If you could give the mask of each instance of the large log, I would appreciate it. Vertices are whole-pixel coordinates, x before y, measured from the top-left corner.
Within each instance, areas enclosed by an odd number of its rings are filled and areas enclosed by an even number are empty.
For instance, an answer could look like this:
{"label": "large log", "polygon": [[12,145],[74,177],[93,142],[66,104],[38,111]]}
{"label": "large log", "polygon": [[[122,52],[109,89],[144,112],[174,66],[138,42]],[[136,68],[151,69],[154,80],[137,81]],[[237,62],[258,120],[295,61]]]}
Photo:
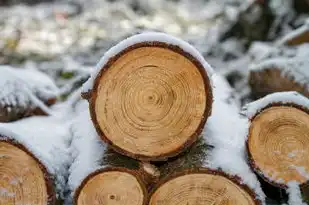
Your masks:
{"label": "large log", "polygon": [[158,172],[152,165],[143,163],[128,157],[119,154],[108,148],[108,146],[101,141],[97,134],[90,118],[88,107],[83,106],[80,108],[84,107],[74,123],[72,125],[71,130],[73,137],[71,146],[75,158],[70,170],[69,184],[73,199],[73,203],[76,205],[84,205],[100,203],[101,204],[115,204],[119,205],[123,204],[140,205],[145,205],[148,196],[148,192],[147,188],[148,184],[154,183],[158,177]]}
{"label": "large log", "polygon": [[165,160],[180,153],[196,141],[211,111],[212,99],[212,90],[209,77],[213,70],[194,47],[185,42],[165,34],[152,32],[133,36],[121,42],[106,53],[98,64],[97,69],[83,87],[83,96],[89,100],[91,117],[98,133],[102,139],[118,152],[136,159],[156,161]]}
{"label": "large log", "polygon": [[47,76],[37,71],[33,70],[12,68],[7,66],[0,66],[0,122],[5,122],[14,121],[26,117],[33,115],[48,115],[49,111],[47,107],[55,103],[57,98],[58,89],[52,80]]}
{"label": "large log", "polygon": [[309,51],[307,46],[301,46],[294,52],[295,56],[289,57],[284,56],[267,59],[251,67],[249,79],[249,83],[251,87],[254,97],[258,98],[263,97],[268,94],[276,92],[289,91],[296,91],[308,97],[309,97],[309,73],[306,66],[309,61],[305,54]]}
{"label": "large log", "polygon": [[[66,172],[69,159],[69,156],[62,144],[63,133],[58,131],[58,127],[53,125],[53,134],[48,135],[44,129],[44,125],[50,129],[51,124],[43,118],[39,117],[38,119],[30,118],[13,123],[1,124],[0,129],[0,205],[32,204],[41,205],[55,205],[63,201],[64,195]],[[58,132],[60,135],[56,136]]]}
{"label": "large log", "polygon": [[309,178],[309,161],[308,159],[309,151],[308,147],[309,143],[309,100],[305,97],[295,92],[283,92],[269,95],[257,101],[250,103],[244,108],[244,112],[251,122],[249,127],[247,143],[247,151],[251,167],[262,179],[272,186],[284,190],[288,189],[291,182],[296,182],[300,185],[304,194],[307,192],[306,189]]}
{"label": "large log", "polygon": [[221,76],[213,76],[214,88],[214,105],[212,115],[209,119],[202,137],[187,151],[173,160],[171,159],[166,163],[159,167],[162,178],[160,180],[158,184],[153,187],[149,201],[149,205],[162,205],[185,204],[195,205],[202,204],[208,205],[217,204],[237,204],[246,205],[253,204],[258,205],[262,204],[263,198],[263,194],[260,195],[259,185],[255,176],[249,172],[250,170],[246,163],[246,159],[239,152],[244,142],[241,135],[236,135],[239,127],[245,127],[244,122],[238,114],[239,110],[233,98],[233,93],[228,84]]}

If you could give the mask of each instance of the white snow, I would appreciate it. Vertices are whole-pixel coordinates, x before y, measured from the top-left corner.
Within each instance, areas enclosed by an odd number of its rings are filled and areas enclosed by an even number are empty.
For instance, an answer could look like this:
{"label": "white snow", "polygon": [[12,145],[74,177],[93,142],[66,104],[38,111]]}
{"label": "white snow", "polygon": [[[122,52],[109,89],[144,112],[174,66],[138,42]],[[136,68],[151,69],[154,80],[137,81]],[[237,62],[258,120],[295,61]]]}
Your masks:
{"label": "white snow", "polygon": [[49,112],[45,104],[41,101],[47,101],[48,99],[57,98],[58,89],[52,80],[46,75],[35,70],[13,68],[8,66],[0,66],[0,104],[3,106],[7,105],[9,110],[12,107],[31,108],[35,107],[39,107],[48,113]]}
{"label": "white snow", "polygon": [[284,45],[289,41],[305,33],[305,32],[309,32],[309,19],[307,19],[303,25],[299,28],[295,30],[294,30],[283,37],[282,39],[278,40],[277,45]]}
{"label": "white snow", "polygon": [[1,139],[11,139],[23,145],[37,157],[40,161],[47,169],[49,173],[55,177],[55,182],[57,194],[63,198],[63,193],[66,189],[66,183],[67,173],[68,167],[71,162],[71,159],[68,147],[70,140],[70,136],[68,130],[69,122],[64,122],[57,118],[43,116],[45,117],[32,117],[20,120],[15,122],[9,123],[0,123],[0,131]]}
{"label": "white snow", "polygon": [[239,115],[239,104],[235,99],[233,91],[229,86],[225,79],[221,76],[214,74],[212,78],[214,86],[214,100],[212,114],[208,120],[203,132],[203,136],[208,143],[214,146],[210,153],[209,157],[205,163],[206,166],[216,169],[220,168],[225,172],[231,175],[236,175],[240,177],[243,183],[247,185],[254,190],[260,200],[265,204],[265,196],[255,175],[251,170],[247,163],[245,154],[245,141],[247,134],[248,124],[248,120]]}
{"label": "white snow", "polygon": [[198,60],[202,64],[206,71],[210,79],[213,72],[212,67],[207,63],[203,57],[193,46],[186,42],[182,40],[167,34],[158,32],[143,32],[145,33],[138,34],[130,37],[122,41],[115,46],[109,49],[100,60],[96,67],[91,76],[88,80],[83,86],[82,92],[86,92],[90,91],[93,87],[94,82],[98,74],[102,68],[108,61],[108,60],[116,55],[120,52],[129,47],[135,44],[145,42],[161,42],[166,43],[172,45],[178,46],[185,51],[189,53]]}
{"label": "white snow", "polygon": [[271,104],[277,103],[286,104],[293,104],[301,106],[307,109],[309,109],[309,99],[305,97],[297,92],[293,91],[289,91],[291,92],[279,92],[267,95],[267,96],[256,101],[250,103],[243,107],[242,114],[246,115],[249,119],[253,118],[256,114],[260,112],[262,109]]}
{"label": "white snow", "polygon": [[100,163],[103,155],[107,148],[105,144],[102,143],[97,134],[93,126],[88,109],[88,103],[84,102],[86,103],[81,104],[79,114],[74,121],[70,129],[71,133],[73,137],[70,149],[72,156],[74,160],[69,170],[70,174],[68,181],[69,188],[74,195],[74,192],[85,178],[91,173],[99,168],[103,168]]}
{"label": "white snow", "polygon": [[309,92],[309,71],[308,73],[309,60],[307,55],[309,51],[309,44],[305,44],[305,45],[299,47],[297,50],[296,56],[289,58],[283,56],[267,59],[257,64],[252,64],[254,65],[250,66],[250,70],[257,71],[268,69],[277,69],[281,71],[281,76],[290,78],[301,85],[305,86],[305,87]]}
{"label": "white snow", "polygon": [[298,183],[294,181],[288,183],[288,187],[287,192],[289,196],[289,200],[288,201],[289,205],[307,205],[307,203],[303,202],[301,194],[300,188]]}

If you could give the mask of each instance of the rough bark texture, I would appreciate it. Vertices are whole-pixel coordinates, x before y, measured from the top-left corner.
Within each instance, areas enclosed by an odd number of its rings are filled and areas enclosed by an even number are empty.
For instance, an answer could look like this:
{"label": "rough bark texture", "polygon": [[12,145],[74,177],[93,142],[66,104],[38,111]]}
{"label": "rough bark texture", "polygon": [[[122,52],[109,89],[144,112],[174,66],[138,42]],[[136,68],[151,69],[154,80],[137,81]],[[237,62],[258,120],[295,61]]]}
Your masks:
{"label": "rough bark texture", "polygon": [[[276,108],[280,108],[284,107],[288,109],[295,108],[309,115],[309,110],[306,108],[296,104],[292,103],[287,103],[281,104],[283,103],[273,103],[268,105],[263,108],[251,118],[251,125],[249,131],[248,138],[246,144],[248,157],[248,161],[252,169],[258,176],[262,186],[262,188],[267,196],[268,197],[277,201],[283,203],[287,202],[288,196],[286,190],[289,186],[283,181],[276,181],[266,174],[265,175],[265,170],[263,170],[259,167],[257,162],[255,161],[250,148],[250,141],[253,137],[253,131],[252,125],[257,118],[264,112],[270,109]],[[300,187],[304,200],[308,201],[308,181],[301,184]],[[291,181],[297,181],[298,177],[294,179],[291,179]],[[277,119],[281,118],[277,112]],[[275,153],[279,151],[275,150],[271,151]],[[293,122],[289,122],[290,126]],[[281,124],[281,126],[285,126],[285,124]],[[270,155],[266,157],[271,158]],[[286,129],[285,132],[289,132]],[[276,133],[275,129],[274,133]],[[303,174],[298,173],[301,175]],[[274,123],[274,121],[271,122]]]}
{"label": "rough bark texture", "polygon": [[[1,148],[1,143],[6,143],[13,146],[18,149],[25,153],[31,158],[32,158],[40,169],[43,174],[43,175],[45,182],[47,199],[46,199],[42,201],[46,201],[46,205],[53,205],[60,204],[60,200],[57,199],[56,196],[54,180],[53,176],[48,172],[46,167],[42,164],[38,158],[34,156],[34,154],[21,144],[13,140],[9,139],[8,139],[4,136],[0,135],[0,150]],[[0,152],[0,175],[5,176],[6,176],[4,171],[10,168],[6,167],[9,161],[6,161],[6,157],[6,153],[2,153]],[[7,170],[11,173],[17,173],[12,180],[17,179],[17,180],[22,179],[23,176],[20,171],[26,167],[30,169],[33,164],[31,164],[30,160],[26,162],[30,163],[28,164],[23,164],[23,166],[18,167],[18,170]],[[31,203],[37,201],[38,199],[34,199],[28,198],[26,199],[31,201],[18,201],[18,199],[14,199],[14,203],[18,204]],[[20,183],[18,187],[18,193],[16,193],[16,195],[24,192],[21,190],[26,182],[22,181],[21,182],[17,182],[15,183]],[[5,194],[4,194],[0,196],[0,205],[2,200],[6,201],[7,199],[1,197],[5,197]],[[11,183],[11,188],[15,191],[14,183]],[[4,161],[1,160],[1,157],[3,157]],[[7,160],[10,160],[10,156]],[[15,163],[18,164],[17,160]],[[33,181],[29,183],[34,183]],[[3,165],[1,162],[4,162]],[[24,196],[25,197],[30,197],[28,196]],[[25,186],[29,186],[29,184],[27,185]],[[25,194],[27,195],[27,193],[23,193]],[[23,195],[22,194],[21,199],[23,196]],[[13,176],[8,176],[11,177]],[[38,177],[40,176],[35,176]]]}
{"label": "rough bark texture", "polygon": [[302,85],[296,82],[291,78],[287,77],[285,77],[282,75],[280,70],[275,68],[271,68],[269,69],[257,70],[253,70],[250,72],[249,81],[250,86],[252,90],[253,96],[257,99],[265,96],[272,93],[286,91],[296,91],[302,94],[307,97],[309,97],[309,84]]}
{"label": "rough bark texture", "polygon": [[[201,63],[197,60],[190,54],[180,48],[179,47],[160,42],[146,42],[137,44],[133,46],[129,47],[121,52],[117,55],[109,60],[101,70],[95,81],[93,90],[87,93],[82,93],[82,96],[88,100],[90,104],[90,111],[92,120],[99,135],[103,140],[107,143],[116,151],[124,155],[137,159],[145,161],[159,161],[166,160],[171,157],[175,156],[187,149],[190,145],[196,141],[203,128],[205,124],[207,119],[211,112],[212,102],[212,90],[211,86],[210,81],[204,68]],[[133,153],[122,148],[118,146],[112,141],[106,135],[100,126],[99,127],[97,112],[96,114],[95,107],[96,100],[97,98],[98,88],[100,80],[105,73],[112,65],[117,59],[131,51],[135,49],[142,48],[144,47],[153,47],[162,48],[166,49],[171,50],[185,57],[191,61],[195,66],[197,68],[203,79],[206,99],[206,105],[204,111],[203,117],[201,117],[199,125],[195,132],[179,147],[162,154],[155,156],[150,156],[143,154]]]}

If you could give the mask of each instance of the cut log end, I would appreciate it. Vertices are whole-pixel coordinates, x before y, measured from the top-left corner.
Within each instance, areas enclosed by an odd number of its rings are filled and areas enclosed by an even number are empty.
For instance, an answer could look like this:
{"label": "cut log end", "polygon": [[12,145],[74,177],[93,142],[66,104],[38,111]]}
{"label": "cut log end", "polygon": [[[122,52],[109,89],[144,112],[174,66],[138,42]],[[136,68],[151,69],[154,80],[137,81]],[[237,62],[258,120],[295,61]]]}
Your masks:
{"label": "cut log end", "polygon": [[120,152],[131,157],[146,160],[157,160],[176,155],[183,149],[193,143],[197,138],[202,129],[210,112],[212,100],[211,89],[208,77],[200,63],[194,58],[178,47],[174,47],[163,43],[141,43],[127,49],[120,53],[104,66],[96,80],[92,94],[90,109],[92,118],[101,137]]}
{"label": "cut log end", "polygon": [[41,163],[28,152],[25,148],[20,145],[16,145],[12,143],[5,141],[0,141],[0,205],[27,204],[47,205],[51,205],[55,204],[55,197],[54,193],[51,189],[52,185],[45,176],[48,176],[46,170]]}
{"label": "cut log end", "polygon": [[176,204],[183,205],[188,205],[186,204],[195,205],[201,204],[208,205],[214,205],[212,204],[221,205],[261,205],[260,201],[256,198],[252,191],[246,186],[239,183],[236,183],[237,179],[231,179],[220,172],[212,171],[204,171],[199,173],[190,173],[182,174],[167,181],[155,189],[150,198],[149,205],[172,205]]}
{"label": "cut log end", "polygon": [[308,180],[306,176],[309,172],[309,149],[309,113],[295,107],[281,106],[274,106],[265,109],[259,114],[255,116],[251,124],[247,143],[250,160],[252,166],[266,181],[278,187],[285,188],[287,187],[287,183],[291,181],[296,181],[301,184],[306,182]]}
{"label": "cut log end", "polygon": [[102,204],[107,205],[124,205],[128,204],[133,205],[145,205],[147,197],[146,193],[146,189],[141,181],[136,176],[133,172],[120,168],[115,168],[111,169],[106,169],[100,170],[88,176],[83,182],[76,193],[74,198],[75,204],[76,205]]}
{"label": "cut log end", "polygon": [[296,91],[304,95],[305,96],[309,97],[309,93],[308,89],[306,85],[302,85],[296,82],[292,79],[283,75],[282,74],[280,70],[281,69],[272,68],[268,68],[270,69],[259,70],[250,72],[249,83],[253,93],[256,98],[264,97],[265,96],[269,94],[277,92],[290,91]]}

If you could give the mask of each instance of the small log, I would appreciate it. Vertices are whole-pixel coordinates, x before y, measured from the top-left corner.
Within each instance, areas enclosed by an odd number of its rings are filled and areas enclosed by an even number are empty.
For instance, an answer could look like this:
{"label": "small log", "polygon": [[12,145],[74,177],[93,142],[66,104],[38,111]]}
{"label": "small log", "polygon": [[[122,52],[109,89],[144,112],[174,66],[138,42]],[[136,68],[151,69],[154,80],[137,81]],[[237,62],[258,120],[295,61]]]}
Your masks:
{"label": "small log", "polygon": [[99,203],[102,204],[116,204],[145,205],[148,195],[147,186],[153,183],[158,179],[159,175],[155,167],[149,164],[139,162],[133,159],[119,154],[108,148],[107,145],[102,143],[97,134],[90,119],[89,111],[86,108],[78,117],[71,127],[72,135],[73,135],[72,148],[76,154],[75,159],[70,169],[69,185],[72,193],[73,201],[74,205],[86,205]]}
{"label": "small log", "polygon": [[167,35],[159,33],[146,33],[136,35],[121,42],[107,52],[98,65],[97,70],[86,84],[88,89],[84,90],[82,96],[89,99],[91,117],[99,136],[115,150],[121,154],[145,161],[160,161],[177,155],[187,148],[196,141],[204,126],[211,110],[212,100],[212,91],[209,76],[212,70],[202,57],[191,45]]}
{"label": "small log", "polygon": [[6,66],[0,66],[0,89],[1,87],[0,96],[0,122],[6,122],[15,121],[22,118],[34,115],[49,115],[47,107],[55,103],[56,102],[58,89],[54,83],[49,77],[44,74],[34,70],[21,69],[13,68]]}
{"label": "small log", "polygon": [[[309,100],[305,97],[295,92],[283,92],[269,95],[259,100],[249,104],[244,108],[244,112],[251,121],[249,131],[247,142],[247,151],[250,165],[255,172],[265,181],[269,184],[279,189],[286,190],[290,182],[294,181],[300,184],[304,188],[309,179],[309,159],[308,161],[309,151],[308,147],[309,145]],[[305,188],[302,192],[305,193]]]}
{"label": "small log", "polygon": [[26,148],[22,145],[12,140],[6,140],[4,136],[0,136],[0,169],[1,187],[0,204],[31,204],[54,205],[56,204],[56,194],[54,188],[52,177],[43,164]]}
{"label": "small log", "polygon": [[[237,170],[233,164],[226,164],[227,167],[223,168],[216,166],[217,170],[208,167],[214,163],[221,164],[213,161],[219,159],[213,156],[219,153],[222,145],[225,149],[231,149],[225,154],[232,162],[236,153],[239,149],[236,144],[234,145],[230,137],[235,137],[234,135],[237,131],[239,121],[238,110],[233,98],[233,93],[227,82],[222,77],[214,75],[212,80],[214,84],[214,99],[215,103],[213,109],[212,115],[206,125],[206,131],[203,135],[189,150],[164,164],[159,167],[160,172],[162,176],[158,184],[154,186],[150,194],[149,205],[161,205],[190,204],[194,205],[203,204],[207,205],[218,204],[247,204],[258,205],[262,204],[261,198],[251,189],[247,186],[243,179],[248,176],[242,172],[244,171],[240,166],[237,174],[243,178],[237,177],[236,174],[228,174],[221,170]],[[259,182],[254,178],[249,178],[250,183]],[[246,167],[246,159],[239,159],[239,155],[236,161],[243,160],[243,163]],[[221,152],[219,158],[223,156]],[[220,159],[223,163],[225,159]],[[230,124],[236,124],[233,126]]]}
{"label": "small log", "polygon": [[308,60],[303,53],[308,51],[308,49],[303,50],[299,49],[298,53],[294,57],[290,58],[281,57],[272,59],[265,60],[258,64],[251,67],[249,78],[249,84],[251,88],[253,94],[256,99],[275,92],[292,91],[296,91],[308,97],[309,97],[309,73],[306,66],[308,62]]}
{"label": "small log", "polygon": [[[289,33],[281,38],[278,42],[279,45],[294,46],[300,45],[302,44],[309,43],[309,23],[308,19],[305,23],[305,24]],[[308,7],[309,5],[309,4],[307,5]]]}

